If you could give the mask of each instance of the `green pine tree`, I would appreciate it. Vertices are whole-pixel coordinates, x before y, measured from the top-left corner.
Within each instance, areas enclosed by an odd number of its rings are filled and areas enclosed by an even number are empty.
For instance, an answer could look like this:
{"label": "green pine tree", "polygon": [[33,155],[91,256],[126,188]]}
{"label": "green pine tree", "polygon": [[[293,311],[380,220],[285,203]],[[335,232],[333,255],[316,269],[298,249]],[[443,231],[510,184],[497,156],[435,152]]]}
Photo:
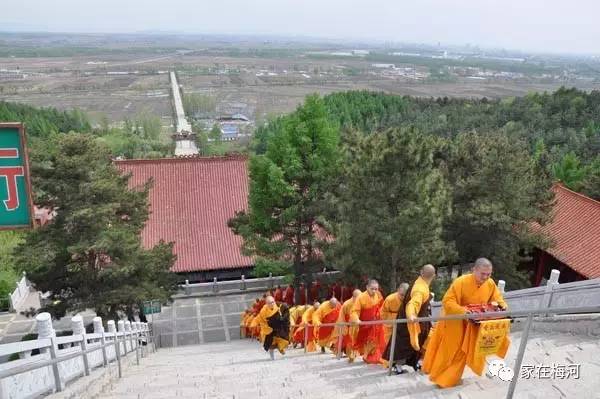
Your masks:
{"label": "green pine tree", "polygon": [[361,276],[377,277],[386,289],[393,289],[401,282],[412,281],[418,269],[427,262],[437,264],[445,258],[452,258],[453,252],[442,239],[443,223],[450,211],[450,196],[449,187],[442,174],[436,167],[433,156],[435,140],[412,129],[394,129],[367,136],[357,134],[350,137],[345,147],[345,166],[340,181],[339,189],[334,200],[336,212],[335,244],[331,253],[336,265],[341,267],[356,280]]}
{"label": "green pine tree", "polygon": [[322,98],[314,95],[306,98],[305,103],[278,125],[278,130],[267,137],[265,154],[253,156],[250,161],[250,187],[248,212],[241,212],[228,222],[233,231],[244,238],[244,249],[247,254],[257,255],[269,259],[286,261],[292,263],[296,287],[303,275],[307,281],[311,273],[321,260],[316,249],[324,244],[326,232],[325,226],[320,216],[328,184],[338,169],[339,154],[338,150],[339,130],[328,121]]}
{"label": "green pine tree", "polygon": [[69,311],[92,309],[102,316],[117,317],[120,312],[131,314],[133,308],[143,300],[154,299],[168,301],[175,288],[174,276],[169,270],[175,261],[171,244],[160,243],[149,250],[142,248],[140,234],[148,217],[148,197],[149,183],[137,189],[128,188],[129,177],[120,173],[111,161],[109,150],[91,136],[72,133],[58,136],[55,142],[47,142],[42,151],[34,151],[32,155],[32,170],[33,186],[36,190],[36,203],[54,209],[57,213],[52,222],[27,234],[25,241],[18,249],[18,266],[28,272],[28,276],[39,291],[50,291],[52,303],[45,309],[59,318]]}

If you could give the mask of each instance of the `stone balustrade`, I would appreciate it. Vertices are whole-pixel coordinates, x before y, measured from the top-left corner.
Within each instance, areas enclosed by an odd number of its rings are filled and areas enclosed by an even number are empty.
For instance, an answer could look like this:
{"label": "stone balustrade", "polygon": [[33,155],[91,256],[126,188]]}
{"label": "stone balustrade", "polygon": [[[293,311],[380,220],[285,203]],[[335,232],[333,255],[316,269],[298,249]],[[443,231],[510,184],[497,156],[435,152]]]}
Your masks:
{"label": "stone balustrade", "polygon": [[[506,283],[502,280],[498,281],[498,287],[503,294],[510,310],[518,311],[523,310],[536,310],[542,308],[556,308],[577,307],[596,306],[600,305],[600,279],[584,280],[582,281],[559,284],[560,271],[552,269],[550,277],[545,286],[536,287],[510,291],[506,291]],[[432,312],[434,316],[438,316],[440,312],[441,306],[441,302],[432,302]]]}
{"label": "stone balustrade", "polygon": [[140,357],[146,356],[149,348],[155,350],[149,328],[147,323],[108,320],[105,331],[101,317],[95,317],[93,321],[94,333],[87,333],[81,316],[77,315],[72,318],[72,335],[57,337],[49,313],[41,313],[36,316],[38,339],[0,345],[0,357],[6,358],[17,353],[19,358],[0,364],[0,398],[31,398],[54,392],[62,391],[67,384],[81,377],[90,375],[91,370],[109,366],[111,362],[118,364],[119,378],[121,374],[121,358],[133,354],[138,365]]}

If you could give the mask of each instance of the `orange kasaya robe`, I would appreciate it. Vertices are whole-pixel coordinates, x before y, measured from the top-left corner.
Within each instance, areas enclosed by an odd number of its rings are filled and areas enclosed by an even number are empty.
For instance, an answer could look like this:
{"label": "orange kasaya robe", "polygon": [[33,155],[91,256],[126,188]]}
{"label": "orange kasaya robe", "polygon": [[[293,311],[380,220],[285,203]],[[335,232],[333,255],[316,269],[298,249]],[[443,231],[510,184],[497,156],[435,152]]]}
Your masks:
{"label": "orange kasaya robe", "polygon": [[303,337],[299,340],[295,338],[299,337],[296,334],[297,330],[299,329],[302,322],[302,316],[306,309],[306,306],[302,305],[293,307],[290,311],[290,324],[291,330],[290,335],[292,338],[292,342],[296,344],[303,344]]}
{"label": "orange kasaya robe", "polygon": [[[403,303],[403,298],[397,293],[399,292],[394,292],[386,297],[382,306],[381,313],[381,318],[384,320],[395,320],[399,311],[399,310]],[[387,345],[392,334],[392,330],[393,328],[391,324],[384,325],[385,341]]]}
{"label": "orange kasaya robe", "polygon": [[277,288],[274,293],[273,295],[276,302],[282,302],[283,295],[283,291],[281,288]]}
{"label": "orange kasaya robe", "polygon": [[[382,324],[360,325],[356,339],[353,347],[360,353],[366,363],[371,363],[376,364],[380,362],[381,356],[385,348],[385,334]],[[365,290],[356,300],[353,306],[351,317],[352,322],[381,320],[381,309],[383,302],[383,295],[377,290],[372,298]]]}
{"label": "orange kasaya robe", "polygon": [[319,346],[324,347],[329,347],[334,341],[335,336],[334,335],[335,326],[327,326],[321,327],[320,324],[336,323],[341,309],[341,305],[339,302],[334,306],[331,305],[331,301],[326,301],[319,306],[319,307],[313,314],[312,318],[315,329],[315,333]]}
{"label": "orange kasaya robe", "polygon": [[[354,343],[356,339],[358,332],[358,326],[344,326],[342,329],[342,346],[337,350],[342,350],[346,354],[350,361],[354,361],[355,356]],[[346,323],[351,321],[351,316],[354,305],[354,301],[352,297],[351,299],[346,300],[341,307],[338,318],[338,322],[346,322]],[[333,336],[337,338],[337,331],[334,331]]]}
{"label": "orange kasaya robe", "polygon": [[255,317],[255,314],[251,312],[245,322],[246,333],[246,337],[249,338],[253,338],[254,336],[253,332],[254,330],[253,326],[252,328],[252,323]]}
{"label": "orange kasaya robe", "polygon": [[294,342],[304,343],[305,326],[307,326],[307,343],[306,348],[308,352],[312,352],[316,350],[316,340],[314,332],[314,328],[312,324],[312,319],[313,313],[317,310],[312,306],[307,306],[307,308],[302,315],[302,319],[301,321],[302,325],[297,328],[294,337]]}
{"label": "orange kasaya robe", "polygon": [[[466,320],[448,320],[437,323],[427,342],[425,355],[422,370],[429,375],[430,380],[443,388],[455,386],[459,383],[466,365],[470,367],[476,374],[481,375],[485,365],[485,356],[478,356],[474,353],[479,326]],[[487,304],[491,302],[497,302],[501,307],[506,308],[506,304],[493,279],[488,279],[479,287],[473,274],[466,274],[456,279],[449,288],[442,301],[442,315],[466,314],[466,305],[473,304]],[[504,359],[511,340],[506,337],[496,355]]]}
{"label": "orange kasaya robe", "polygon": [[245,338],[246,336],[247,331],[246,326],[247,320],[249,316],[249,314],[246,310],[245,312],[241,314],[240,327],[240,332],[241,338]]}
{"label": "orange kasaya robe", "polygon": [[258,314],[255,318],[253,322],[258,327],[259,331],[259,336],[260,342],[264,342],[265,337],[274,330],[268,325],[268,318],[272,316],[277,313],[279,309],[277,305],[275,305],[271,308],[265,304]]}

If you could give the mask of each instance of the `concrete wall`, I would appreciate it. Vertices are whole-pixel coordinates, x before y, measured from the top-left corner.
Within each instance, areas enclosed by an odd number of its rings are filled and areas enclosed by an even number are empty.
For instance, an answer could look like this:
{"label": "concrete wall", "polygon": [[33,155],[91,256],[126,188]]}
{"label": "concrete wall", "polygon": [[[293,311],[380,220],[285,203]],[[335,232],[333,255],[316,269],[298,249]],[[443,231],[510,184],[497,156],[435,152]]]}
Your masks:
{"label": "concrete wall", "polygon": [[229,341],[240,337],[240,314],[255,301],[258,293],[251,292],[242,294],[221,295],[200,297],[178,297],[170,307],[163,307],[161,314],[152,315],[153,332],[157,338],[157,344],[163,347],[167,347],[198,344],[212,342]]}

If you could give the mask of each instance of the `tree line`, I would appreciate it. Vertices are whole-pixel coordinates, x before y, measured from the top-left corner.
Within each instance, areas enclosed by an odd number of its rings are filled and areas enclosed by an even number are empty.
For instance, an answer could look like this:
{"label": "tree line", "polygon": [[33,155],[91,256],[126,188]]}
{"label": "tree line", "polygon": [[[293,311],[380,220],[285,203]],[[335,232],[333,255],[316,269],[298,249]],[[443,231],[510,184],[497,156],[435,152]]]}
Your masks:
{"label": "tree line", "polygon": [[597,198],[599,193],[600,92],[586,92],[564,88],[554,92],[500,100],[478,99],[424,99],[358,91],[331,94],[322,98],[311,96],[295,112],[272,120],[257,129],[250,164],[250,193],[248,211],[238,213],[229,223],[233,231],[244,238],[243,250],[246,254],[258,256],[262,272],[271,264],[280,271],[284,261],[297,284],[325,266],[343,270],[348,277],[357,281],[366,275],[378,277],[388,289],[412,278],[415,270],[425,262],[442,266],[465,265],[482,255],[490,258],[495,266],[495,275],[514,288],[529,286],[529,271],[524,267],[534,247],[544,248],[550,244],[547,238],[531,231],[530,224],[547,222],[553,199],[550,188],[553,182],[560,179],[570,187]]}

